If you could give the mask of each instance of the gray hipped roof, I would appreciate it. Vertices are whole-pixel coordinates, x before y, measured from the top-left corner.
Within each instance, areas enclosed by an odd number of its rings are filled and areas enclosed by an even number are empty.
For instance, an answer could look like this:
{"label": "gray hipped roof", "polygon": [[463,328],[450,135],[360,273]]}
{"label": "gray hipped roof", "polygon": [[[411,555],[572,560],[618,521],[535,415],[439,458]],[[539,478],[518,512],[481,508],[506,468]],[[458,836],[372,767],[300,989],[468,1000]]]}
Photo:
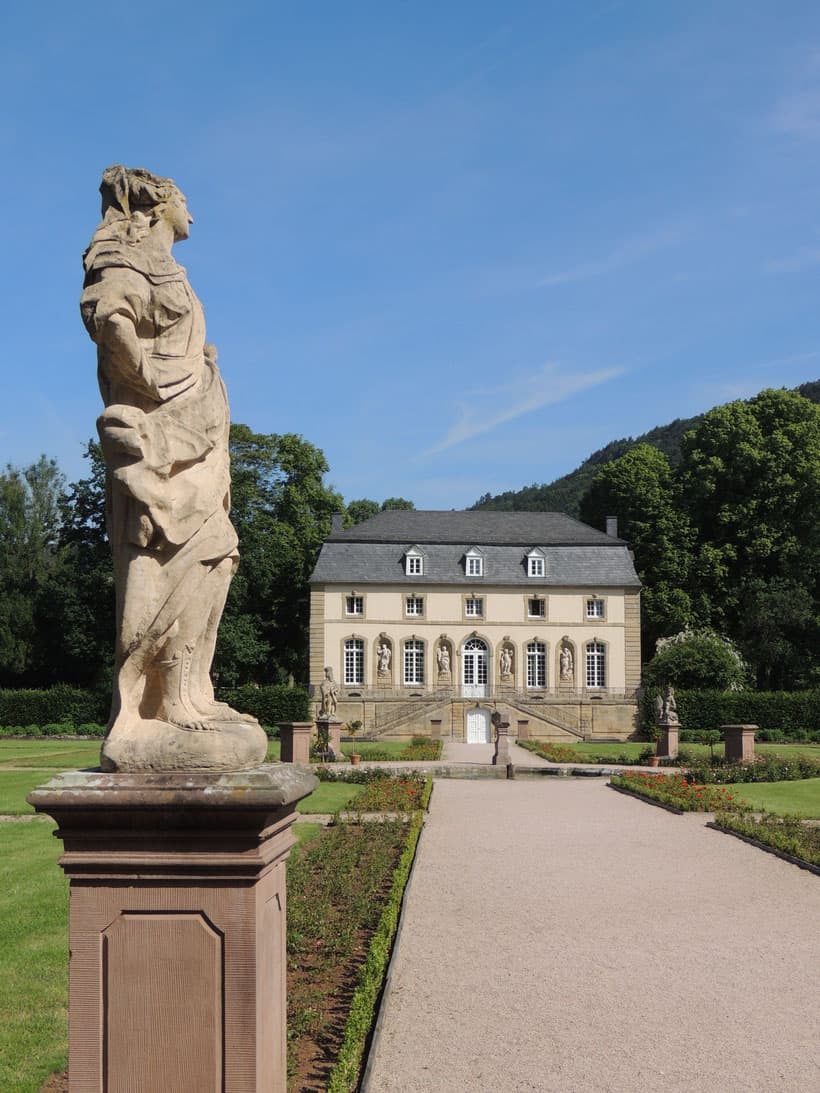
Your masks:
{"label": "gray hipped roof", "polygon": [[[437,584],[476,585],[485,584],[530,586],[641,587],[626,543],[560,513],[522,513],[483,511],[455,512],[428,512],[388,510],[359,525],[333,533],[323,545],[311,581],[317,583],[433,585]],[[542,550],[545,557],[545,577],[527,577],[526,554],[535,546]],[[483,577],[466,576],[464,559],[467,550],[480,546],[484,560]],[[416,576],[405,575],[405,553],[414,545],[423,553],[423,574]]]}

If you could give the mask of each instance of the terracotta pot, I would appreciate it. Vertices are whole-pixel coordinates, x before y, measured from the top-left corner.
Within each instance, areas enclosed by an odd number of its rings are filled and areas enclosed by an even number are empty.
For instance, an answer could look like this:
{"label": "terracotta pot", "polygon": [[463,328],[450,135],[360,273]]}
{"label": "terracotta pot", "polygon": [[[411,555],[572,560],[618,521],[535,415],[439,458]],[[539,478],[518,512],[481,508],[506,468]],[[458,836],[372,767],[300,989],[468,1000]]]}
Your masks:
{"label": "terracotta pot", "polygon": [[649,758],[649,765],[652,767],[659,767],[660,757],[656,755]]}
{"label": "terracotta pot", "polygon": [[352,766],[359,765],[362,758],[361,754],[356,753],[352,753],[348,756]]}

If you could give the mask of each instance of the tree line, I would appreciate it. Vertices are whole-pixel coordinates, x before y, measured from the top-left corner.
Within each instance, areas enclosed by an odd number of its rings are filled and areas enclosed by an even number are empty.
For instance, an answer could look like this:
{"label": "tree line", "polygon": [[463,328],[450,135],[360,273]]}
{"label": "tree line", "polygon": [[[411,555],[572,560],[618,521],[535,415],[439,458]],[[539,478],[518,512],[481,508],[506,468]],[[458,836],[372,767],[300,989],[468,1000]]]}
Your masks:
{"label": "tree line", "polygon": [[[46,687],[59,682],[105,691],[110,687],[114,637],[114,589],[112,565],[105,520],[105,466],[98,443],[87,443],[88,476],[68,484],[55,461],[44,456],[27,468],[8,466],[0,476],[0,687]],[[307,681],[309,605],[308,580],[321,544],[330,532],[331,514],[341,512],[349,526],[386,508],[413,508],[412,503],[402,498],[355,500],[346,505],[342,496],[323,481],[329,469],[323,452],[298,434],[255,434],[247,425],[231,426],[231,518],[239,534],[241,561],[228,596],[214,662],[214,675],[221,686]]]}
{"label": "tree line", "polygon": [[677,464],[650,444],[640,444],[600,469],[580,503],[580,519],[600,528],[606,515],[619,515],[619,534],[631,544],[642,583],[642,641],[644,660],[652,656],[657,640],[687,629],[708,628],[730,639],[746,661],[752,681],[761,691],[820,687],[820,405],[794,391],[767,390],[747,401],[736,401],[710,410],[681,440]]}

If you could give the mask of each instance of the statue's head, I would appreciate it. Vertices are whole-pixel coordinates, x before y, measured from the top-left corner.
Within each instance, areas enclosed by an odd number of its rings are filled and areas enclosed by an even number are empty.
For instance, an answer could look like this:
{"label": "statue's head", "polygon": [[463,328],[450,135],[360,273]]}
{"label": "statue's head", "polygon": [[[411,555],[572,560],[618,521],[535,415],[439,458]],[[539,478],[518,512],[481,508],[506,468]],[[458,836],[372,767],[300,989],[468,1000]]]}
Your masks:
{"label": "statue's head", "polygon": [[194,222],[187,210],[186,199],[172,179],[157,176],[143,168],[127,168],[118,164],[104,170],[100,187],[102,198],[102,213],[104,221],[127,220],[136,234],[145,233],[161,220],[167,221],[172,230],[175,241],[188,238],[190,223]]}

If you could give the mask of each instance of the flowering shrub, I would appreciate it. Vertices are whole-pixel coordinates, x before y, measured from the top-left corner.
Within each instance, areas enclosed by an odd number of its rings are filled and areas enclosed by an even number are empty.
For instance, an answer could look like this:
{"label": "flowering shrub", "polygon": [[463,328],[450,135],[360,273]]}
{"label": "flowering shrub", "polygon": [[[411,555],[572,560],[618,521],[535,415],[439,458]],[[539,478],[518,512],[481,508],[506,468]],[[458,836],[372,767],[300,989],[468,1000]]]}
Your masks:
{"label": "flowering shrub", "polygon": [[685,811],[713,812],[718,810],[739,811],[747,810],[750,806],[740,798],[729,792],[726,788],[689,782],[684,775],[661,776],[642,772],[624,772],[610,778],[612,785]]}
{"label": "flowering shrub", "polygon": [[712,784],[790,781],[820,777],[820,763],[809,757],[797,755],[789,758],[776,755],[765,755],[747,763],[734,762],[730,764],[718,759],[712,763],[705,761],[689,764],[686,776],[689,781]]}
{"label": "flowering shrub", "polygon": [[390,777],[386,777],[370,782],[358,796],[355,803],[356,811],[363,812],[409,812],[422,807],[422,799],[427,781],[421,774],[409,773]]}
{"label": "flowering shrub", "polygon": [[580,763],[595,762],[591,759],[588,759],[570,747],[563,745],[531,740],[522,740],[517,742],[523,747],[537,755],[551,762],[564,763]]}
{"label": "flowering shrub", "polygon": [[434,761],[440,759],[442,748],[441,741],[421,736],[415,736],[410,743],[400,752],[398,759],[406,761]]}

